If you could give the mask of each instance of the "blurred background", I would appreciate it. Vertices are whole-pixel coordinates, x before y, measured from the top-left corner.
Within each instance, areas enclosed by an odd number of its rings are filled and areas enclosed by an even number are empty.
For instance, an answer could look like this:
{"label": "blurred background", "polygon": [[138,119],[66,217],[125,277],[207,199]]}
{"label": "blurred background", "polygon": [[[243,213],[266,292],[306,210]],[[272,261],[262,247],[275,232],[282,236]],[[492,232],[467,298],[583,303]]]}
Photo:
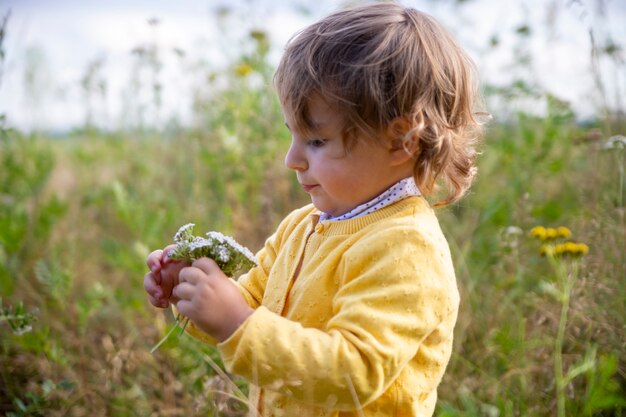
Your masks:
{"label": "blurred background", "polygon": [[[3,0],[0,4],[0,414],[11,416],[112,416],[245,415],[247,383],[223,372],[216,351],[176,332],[152,354],[150,350],[175,324],[170,312],[151,308],[142,291],[145,255],[170,242],[178,227],[192,221],[198,230],[220,230],[256,251],[289,211],[309,201],[281,162],[290,140],[270,81],[284,45],[295,32],[328,13],[359,1],[194,0],[154,1]],[[468,196],[456,205],[438,210],[442,225],[452,247],[462,299],[453,357],[440,388],[436,416],[524,416],[529,415],[620,416],[626,408],[626,255],[625,192],[626,2],[615,0],[439,0],[403,1],[438,18],[456,37],[478,65],[485,108],[492,115],[481,150],[478,180]]]}
{"label": "blurred background", "polygon": [[[144,124],[160,128],[173,124],[188,125],[194,121],[193,101],[207,71],[220,72],[252,46],[245,35],[251,30],[261,30],[268,37],[268,64],[276,65],[284,44],[297,30],[347,3],[335,0],[321,0],[312,6],[310,2],[294,0],[287,2],[267,0],[209,1],[187,0],[174,3],[166,1],[114,1],[105,3],[70,0],[43,1],[31,0],[5,0],[4,13],[10,15],[10,29],[6,33],[0,109],[14,126],[27,131],[39,129],[59,133],[89,124],[107,131]],[[491,0],[455,1],[413,1],[407,3],[437,17],[454,33],[478,64],[485,84],[500,87],[521,81],[529,88],[538,88],[569,102],[580,118],[592,118],[602,106],[623,111],[623,99],[617,92],[626,82],[624,73],[609,61],[620,59],[619,41],[626,38],[626,3],[615,1],[559,1],[537,0],[499,2]],[[526,103],[525,110],[546,114],[546,101]],[[502,114],[505,103],[497,103],[490,111]],[[158,109],[153,108],[158,97]]]}

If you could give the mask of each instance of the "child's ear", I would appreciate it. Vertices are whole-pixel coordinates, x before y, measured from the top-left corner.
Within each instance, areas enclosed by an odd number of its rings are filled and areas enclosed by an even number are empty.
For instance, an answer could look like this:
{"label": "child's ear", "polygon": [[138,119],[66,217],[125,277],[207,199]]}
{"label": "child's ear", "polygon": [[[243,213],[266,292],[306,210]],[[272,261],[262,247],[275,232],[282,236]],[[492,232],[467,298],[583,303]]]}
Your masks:
{"label": "child's ear", "polygon": [[387,138],[389,145],[389,149],[392,154],[393,162],[402,163],[414,157],[418,152],[418,140],[417,135],[411,132],[414,126],[407,118],[399,117],[393,120],[387,127]]}

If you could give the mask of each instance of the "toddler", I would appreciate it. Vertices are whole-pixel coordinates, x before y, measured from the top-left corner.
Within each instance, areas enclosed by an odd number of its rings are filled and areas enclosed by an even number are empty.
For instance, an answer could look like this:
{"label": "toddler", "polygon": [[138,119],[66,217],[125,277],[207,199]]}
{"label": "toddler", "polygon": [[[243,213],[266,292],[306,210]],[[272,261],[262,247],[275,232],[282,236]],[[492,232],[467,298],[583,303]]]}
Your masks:
{"label": "toddler", "polygon": [[[275,75],[275,84],[292,141],[284,161],[313,202],[287,215],[257,255],[260,264],[235,281],[227,278],[212,259],[202,258],[190,265],[168,259],[170,247],[150,253],[147,262],[150,271],[143,280],[152,305],[163,308],[173,305],[176,311],[191,320],[187,331],[200,340],[217,345],[227,370],[250,380],[250,415],[303,417],[308,416],[432,416],[435,407],[438,386],[450,357],[459,299],[450,252],[432,208],[424,197],[443,195],[437,206],[454,202],[466,192],[474,174],[474,144],[481,132],[476,121],[473,64],[450,35],[429,15],[394,3],[378,3],[339,11],[306,28],[290,40]],[[434,183],[446,185],[447,194],[436,192]]]}

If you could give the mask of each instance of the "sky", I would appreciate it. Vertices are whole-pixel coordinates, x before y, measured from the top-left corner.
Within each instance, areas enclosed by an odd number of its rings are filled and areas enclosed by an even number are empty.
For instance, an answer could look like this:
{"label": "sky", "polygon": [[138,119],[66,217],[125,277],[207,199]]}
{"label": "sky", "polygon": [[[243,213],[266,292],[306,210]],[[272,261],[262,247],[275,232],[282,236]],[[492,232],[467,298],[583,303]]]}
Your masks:
{"label": "sky", "polygon": [[[34,129],[64,131],[84,125],[87,115],[87,105],[81,82],[90,65],[98,62],[101,77],[106,84],[106,95],[90,107],[94,122],[101,127],[114,128],[129,123],[127,103],[133,63],[132,48],[156,41],[163,52],[163,120],[175,118],[184,123],[192,121],[191,98],[199,80],[190,75],[190,59],[182,66],[180,56],[170,52],[176,48],[218,69],[237,55],[241,39],[250,28],[261,28],[269,33],[272,46],[272,60],[277,62],[282,47],[294,32],[347,3],[339,0],[175,0],[0,0],[0,17],[10,12],[4,45],[5,59],[0,72],[0,114],[5,114],[8,125],[27,131]],[[590,29],[599,44],[610,37],[619,45],[626,46],[626,1],[622,0],[456,0],[408,0],[401,2],[433,15],[451,31],[476,62],[484,84],[506,85],[518,78],[533,80],[543,89],[569,102],[581,117],[592,117],[603,101],[591,70]],[[614,65],[606,59],[600,61],[601,79],[611,105],[624,107],[621,96],[626,96],[626,72],[623,53],[621,65]],[[533,59],[525,68],[513,63],[526,52]],[[216,12],[231,9],[231,18],[216,21]],[[518,29],[528,23],[531,29],[530,36],[520,37]],[[541,112],[544,105],[535,102],[526,104],[529,110]],[[487,47],[495,36],[499,40],[495,48]],[[152,26],[147,23],[149,19],[158,19],[158,25]],[[497,114],[499,109],[487,109]]]}

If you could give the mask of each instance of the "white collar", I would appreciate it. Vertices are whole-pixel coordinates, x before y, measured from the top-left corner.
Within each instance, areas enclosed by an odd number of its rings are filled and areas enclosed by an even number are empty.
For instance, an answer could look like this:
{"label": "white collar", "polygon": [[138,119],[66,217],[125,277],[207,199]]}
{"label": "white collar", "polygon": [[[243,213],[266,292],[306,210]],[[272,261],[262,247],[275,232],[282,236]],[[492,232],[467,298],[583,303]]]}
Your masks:
{"label": "white collar", "polygon": [[408,177],[401,180],[376,197],[356,207],[345,214],[335,217],[323,212],[322,212],[318,221],[337,221],[351,219],[363,216],[411,196],[417,196],[421,195],[413,177]]}

